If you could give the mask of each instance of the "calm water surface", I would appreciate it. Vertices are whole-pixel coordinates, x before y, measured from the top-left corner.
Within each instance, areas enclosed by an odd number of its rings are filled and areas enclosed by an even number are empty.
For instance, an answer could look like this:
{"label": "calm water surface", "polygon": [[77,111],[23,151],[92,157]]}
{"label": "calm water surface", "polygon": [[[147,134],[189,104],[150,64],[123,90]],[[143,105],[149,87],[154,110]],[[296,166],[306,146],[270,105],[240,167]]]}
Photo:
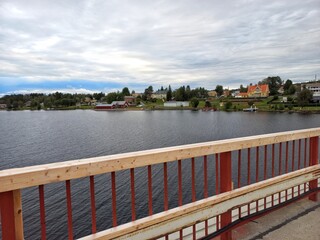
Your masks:
{"label": "calm water surface", "polygon": [[[223,139],[315,127],[320,127],[320,115],[310,115],[281,113],[205,112],[179,111],[148,111],[126,112],[101,112],[76,110],[78,111],[26,111],[14,112],[0,111],[0,170],[84,158],[163,147]],[[67,239],[67,223],[64,183],[47,185],[45,189],[48,239]],[[89,183],[88,179],[71,181],[72,187],[73,221],[76,238],[90,234]],[[102,230],[111,226],[111,213],[110,174],[104,174],[96,177],[96,189],[98,230]],[[23,191],[23,203],[25,223],[25,239],[39,239],[40,224],[37,188],[30,188]],[[130,193],[130,174],[127,170],[117,174],[118,224],[130,221],[130,195],[124,193]],[[138,217],[143,217],[147,215],[145,196],[147,196],[147,168],[136,169],[136,184],[137,188],[136,197]],[[154,184],[153,195],[155,212],[162,211],[162,204],[156,202],[163,199],[162,174],[162,166],[154,166],[153,171]],[[177,200],[177,189],[173,186],[176,170],[176,163],[169,163],[169,190],[172,195],[169,200],[170,208],[176,206]],[[190,189],[184,190],[184,202],[190,202]],[[183,165],[183,170],[187,172],[190,167],[190,161],[186,161]],[[183,180],[184,189],[187,189],[190,179],[186,176]],[[214,173],[209,174],[209,181],[214,182]],[[201,164],[199,160],[197,171],[201,171]],[[199,187],[198,195],[203,195]]]}

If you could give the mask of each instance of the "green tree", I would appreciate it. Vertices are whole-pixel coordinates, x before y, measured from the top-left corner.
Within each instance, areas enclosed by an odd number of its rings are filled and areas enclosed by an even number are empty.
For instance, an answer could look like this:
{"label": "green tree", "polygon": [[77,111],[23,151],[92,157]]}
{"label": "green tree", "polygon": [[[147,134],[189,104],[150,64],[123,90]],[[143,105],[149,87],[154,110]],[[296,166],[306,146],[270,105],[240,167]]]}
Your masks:
{"label": "green tree", "polygon": [[186,91],[185,86],[181,86],[180,88],[176,89],[175,93],[174,91],[175,100],[179,101],[183,101],[187,100],[186,97]]}
{"label": "green tree", "polygon": [[304,89],[298,94],[297,99],[298,105],[302,107],[306,106],[311,101],[313,97],[313,93],[309,90],[304,87]]}
{"label": "green tree", "polygon": [[145,89],[143,96],[142,94],[142,98],[145,102],[145,100],[150,100],[151,98],[151,96],[153,92],[153,88],[154,87],[150,86],[149,87]]}
{"label": "green tree", "polygon": [[115,92],[111,92],[107,94],[105,98],[105,100],[108,101],[106,102],[110,104],[111,103],[114,101],[117,101],[118,94]]}
{"label": "green tree", "polygon": [[129,87],[124,87],[122,90],[122,95],[125,96],[130,96],[130,92],[128,88]]}
{"label": "green tree", "polygon": [[215,91],[216,91],[218,96],[221,96],[223,93],[223,86],[221,85],[217,85],[215,89]]}
{"label": "green tree", "polygon": [[172,100],[172,90],[170,84],[166,95],[167,102],[168,101]]}
{"label": "green tree", "polygon": [[208,90],[204,89],[206,88],[198,87],[200,88],[197,88],[191,91],[191,97],[203,98],[207,98],[208,96]]}
{"label": "green tree", "polygon": [[194,99],[193,97],[190,101],[190,103],[193,108],[197,108],[199,104],[199,100],[198,99],[194,97]]}
{"label": "green tree", "polygon": [[188,84],[185,90],[185,100],[190,100],[192,97],[191,89],[189,85]]}
{"label": "green tree", "polygon": [[206,100],[208,101],[205,101],[205,106],[206,108],[210,108],[212,106],[210,102],[211,101]]}
{"label": "green tree", "polygon": [[105,98],[105,94],[101,92],[99,93],[94,93],[93,96],[96,100],[100,101],[104,96]]}
{"label": "green tree", "polygon": [[52,103],[50,98],[46,98],[44,101],[44,107],[47,108],[52,108]]}
{"label": "green tree", "polygon": [[12,106],[13,109],[18,109],[19,106],[18,101],[13,101]]}
{"label": "green tree", "polygon": [[224,104],[224,109],[227,110],[231,109],[232,105],[232,102],[228,101]]}
{"label": "green tree", "polygon": [[288,90],[288,94],[291,95],[295,94],[296,90],[296,87],[293,85],[291,85]]}
{"label": "green tree", "polygon": [[288,81],[287,79],[283,86],[284,94],[288,95],[289,88],[291,87],[293,83],[292,82],[289,78]]}
{"label": "green tree", "polygon": [[278,91],[282,83],[282,81],[280,77],[278,76],[274,76],[272,77],[268,77],[262,81],[258,83],[261,84],[268,84],[270,93],[270,95],[274,95],[278,94]]}
{"label": "green tree", "polygon": [[242,93],[247,92],[247,86],[246,88],[244,87],[243,87],[242,83],[240,86],[240,92]]}

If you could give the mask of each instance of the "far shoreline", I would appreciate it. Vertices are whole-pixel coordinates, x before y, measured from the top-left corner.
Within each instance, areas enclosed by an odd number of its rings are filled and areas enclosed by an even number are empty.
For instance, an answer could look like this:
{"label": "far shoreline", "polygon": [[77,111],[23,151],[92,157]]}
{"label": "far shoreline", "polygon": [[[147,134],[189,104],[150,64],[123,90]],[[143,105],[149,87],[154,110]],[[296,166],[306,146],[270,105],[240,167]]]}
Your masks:
{"label": "far shoreline", "polygon": [[[237,112],[244,112],[241,110],[236,110],[228,109],[230,110],[219,109],[215,111],[209,110],[210,111],[205,111],[201,108],[184,107],[174,108],[162,108],[156,107],[154,108],[131,108],[119,109],[99,110],[92,108],[66,108],[44,109],[0,109],[0,112],[9,111],[7,112],[28,111],[34,112],[43,111],[67,111],[82,110],[87,111],[85,110],[90,110],[98,112],[123,112],[134,111],[132,112],[141,111],[190,111],[199,112],[197,111],[204,112],[230,112],[228,113]],[[297,110],[281,110],[267,109],[269,110],[264,109],[260,109],[256,112],[280,113],[286,113],[293,114],[291,113],[308,114],[320,114],[320,109],[318,110],[301,109]],[[254,112],[249,112],[246,114],[254,114]]]}

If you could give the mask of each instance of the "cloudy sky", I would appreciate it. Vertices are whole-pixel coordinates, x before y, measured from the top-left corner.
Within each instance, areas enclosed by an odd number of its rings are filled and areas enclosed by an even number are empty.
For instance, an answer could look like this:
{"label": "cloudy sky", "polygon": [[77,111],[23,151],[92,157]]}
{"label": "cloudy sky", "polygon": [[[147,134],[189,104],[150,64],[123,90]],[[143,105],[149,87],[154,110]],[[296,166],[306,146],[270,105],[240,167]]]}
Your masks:
{"label": "cloudy sky", "polygon": [[155,89],[171,84],[173,88],[188,84],[193,88],[202,86],[213,90],[217,84],[232,88],[257,82],[268,76],[279,76],[284,80],[289,78],[296,82],[314,79],[316,74],[320,75],[320,0],[312,0],[269,1],[261,0],[186,0],[182,1],[118,0],[98,1],[82,0],[0,0],[0,94],[14,93],[62,91],[69,92],[108,92],[128,86],[130,90],[142,91],[151,84]]}

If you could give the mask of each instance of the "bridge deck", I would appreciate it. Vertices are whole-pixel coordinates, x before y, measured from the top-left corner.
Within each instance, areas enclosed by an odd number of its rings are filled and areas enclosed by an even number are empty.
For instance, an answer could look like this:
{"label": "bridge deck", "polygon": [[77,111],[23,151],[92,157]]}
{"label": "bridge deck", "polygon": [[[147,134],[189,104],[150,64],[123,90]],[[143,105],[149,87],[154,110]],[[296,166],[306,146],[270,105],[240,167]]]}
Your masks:
{"label": "bridge deck", "polygon": [[[262,217],[255,220],[238,228],[233,231],[233,238],[236,239],[246,240],[261,239],[265,240],[278,239],[303,239],[318,240],[320,235],[320,202],[314,202],[307,199],[303,199],[283,208],[282,208]],[[320,192],[317,196],[320,197]]]}

